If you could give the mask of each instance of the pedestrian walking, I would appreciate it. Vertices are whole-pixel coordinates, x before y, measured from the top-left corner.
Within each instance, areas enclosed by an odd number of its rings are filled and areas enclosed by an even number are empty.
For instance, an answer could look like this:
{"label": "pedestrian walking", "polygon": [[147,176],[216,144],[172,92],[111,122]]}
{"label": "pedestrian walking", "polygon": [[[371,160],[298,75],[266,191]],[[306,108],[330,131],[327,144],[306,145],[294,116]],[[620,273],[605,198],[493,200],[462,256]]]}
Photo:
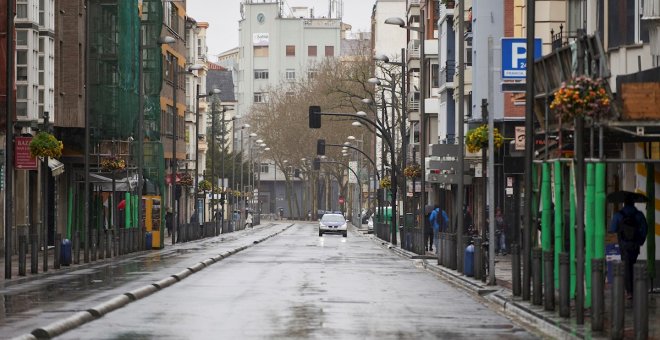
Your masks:
{"label": "pedestrian walking", "polygon": [[433,227],[433,223],[430,218],[430,216],[433,211],[433,207],[429,205],[425,207],[424,222],[424,238],[425,250],[433,252],[434,231]]}
{"label": "pedestrian walking", "polygon": [[506,244],[506,222],[503,215],[500,207],[497,206],[495,216],[496,240],[496,253],[500,255],[507,255]]}
{"label": "pedestrian walking", "polygon": [[166,228],[168,233],[168,237],[171,236],[172,232],[173,232],[172,228],[173,224],[173,215],[172,210],[171,208],[167,208],[166,212],[165,217]]}
{"label": "pedestrian walking", "polygon": [[439,205],[436,205],[434,210],[430,213],[429,220],[432,224],[433,232],[433,241],[436,245],[435,252],[436,255],[439,254],[439,232],[445,232],[447,228],[449,223],[448,216],[444,210],[441,210]]}
{"label": "pedestrian walking", "polygon": [[245,224],[245,228],[250,227],[251,229],[253,221],[252,214],[250,211],[247,211],[246,214]]}
{"label": "pedestrian walking", "polygon": [[628,299],[632,299],[633,293],[633,268],[639,254],[640,248],[645,243],[648,227],[645,216],[634,206],[634,201],[632,196],[626,196],[623,208],[614,214],[610,224],[609,233],[616,233],[618,237],[619,246],[625,269],[624,274],[626,297]]}

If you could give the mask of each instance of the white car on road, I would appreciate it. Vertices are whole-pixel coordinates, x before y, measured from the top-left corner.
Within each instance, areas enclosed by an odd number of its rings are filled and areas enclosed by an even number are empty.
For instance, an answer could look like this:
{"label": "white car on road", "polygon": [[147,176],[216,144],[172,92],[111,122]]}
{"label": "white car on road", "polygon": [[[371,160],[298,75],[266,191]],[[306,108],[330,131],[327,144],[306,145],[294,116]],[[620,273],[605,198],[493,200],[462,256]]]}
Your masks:
{"label": "white car on road", "polygon": [[327,213],[322,216],[319,222],[319,236],[323,236],[324,233],[341,233],[343,237],[347,237],[347,222],[344,216],[340,214],[332,213]]}

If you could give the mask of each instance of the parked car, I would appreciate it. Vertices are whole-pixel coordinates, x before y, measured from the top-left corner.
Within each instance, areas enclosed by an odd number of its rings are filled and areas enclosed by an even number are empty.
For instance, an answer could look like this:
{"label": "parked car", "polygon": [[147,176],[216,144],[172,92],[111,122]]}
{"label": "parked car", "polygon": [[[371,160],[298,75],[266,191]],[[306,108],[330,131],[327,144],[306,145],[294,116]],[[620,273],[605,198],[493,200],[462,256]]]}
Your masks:
{"label": "parked car", "polygon": [[319,222],[319,236],[321,237],[325,233],[341,233],[343,237],[347,237],[347,222],[344,216],[340,214],[332,213],[325,213],[321,218]]}

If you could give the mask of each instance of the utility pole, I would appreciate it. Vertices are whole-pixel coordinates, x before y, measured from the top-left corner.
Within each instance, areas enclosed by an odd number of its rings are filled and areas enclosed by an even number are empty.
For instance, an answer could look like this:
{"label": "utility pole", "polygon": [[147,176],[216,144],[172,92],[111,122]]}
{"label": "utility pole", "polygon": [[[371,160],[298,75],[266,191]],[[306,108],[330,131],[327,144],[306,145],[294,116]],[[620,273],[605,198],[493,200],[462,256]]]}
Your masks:
{"label": "utility pole", "polygon": [[522,263],[523,267],[522,294],[522,299],[529,302],[531,295],[531,259],[532,233],[536,231],[532,217],[533,187],[532,174],[534,155],[534,114],[533,109],[535,92],[534,89],[534,67],[533,69],[535,50],[534,44],[535,28],[535,0],[527,1],[526,15],[527,19],[526,24],[526,48],[527,52],[526,89],[525,138],[525,175],[524,190],[525,208],[524,212],[523,245]]}
{"label": "utility pole", "polygon": [[7,0],[7,6],[6,49],[6,94],[5,131],[6,135],[5,152],[5,197],[4,201],[5,209],[4,213],[5,231],[4,235],[5,243],[5,279],[11,279],[12,275],[12,239],[13,211],[13,177],[14,163],[13,159],[14,155],[13,116],[13,107],[12,103],[14,82],[14,20],[15,0]]}
{"label": "utility pole", "polygon": [[464,8],[465,10],[464,0],[460,0],[459,5],[458,32],[459,30],[458,53],[458,148],[459,152],[458,157],[458,171],[459,175],[458,182],[458,187],[456,195],[457,223],[457,269],[461,274],[463,271],[463,251],[464,242],[463,238],[464,232],[464,216],[463,212],[464,206],[464,175],[465,171],[464,166],[464,92],[464,36]]}

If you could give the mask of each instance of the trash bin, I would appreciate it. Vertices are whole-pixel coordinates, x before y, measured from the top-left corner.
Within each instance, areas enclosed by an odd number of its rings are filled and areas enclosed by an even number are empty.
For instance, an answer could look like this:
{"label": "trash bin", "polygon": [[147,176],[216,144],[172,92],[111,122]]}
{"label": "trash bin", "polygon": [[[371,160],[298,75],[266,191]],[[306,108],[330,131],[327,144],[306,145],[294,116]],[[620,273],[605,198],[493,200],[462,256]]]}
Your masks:
{"label": "trash bin", "polygon": [[464,255],[464,266],[463,271],[465,275],[469,277],[473,277],[474,275],[474,264],[473,266],[474,258],[474,245],[471,244],[466,247]]}
{"label": "trash bin", "polygon": [[71,241],[68,239],[64,239],[61,244],[60,249],[60,264],[65,266],[69,266],[71,264],[72,260],[72,248]]}
{"label": "trash bin", "polygon": [[150,250],[152,249],[152,245],[153,237],[151,232],[146,232],[145,237],[145,248],[146,250]]}

